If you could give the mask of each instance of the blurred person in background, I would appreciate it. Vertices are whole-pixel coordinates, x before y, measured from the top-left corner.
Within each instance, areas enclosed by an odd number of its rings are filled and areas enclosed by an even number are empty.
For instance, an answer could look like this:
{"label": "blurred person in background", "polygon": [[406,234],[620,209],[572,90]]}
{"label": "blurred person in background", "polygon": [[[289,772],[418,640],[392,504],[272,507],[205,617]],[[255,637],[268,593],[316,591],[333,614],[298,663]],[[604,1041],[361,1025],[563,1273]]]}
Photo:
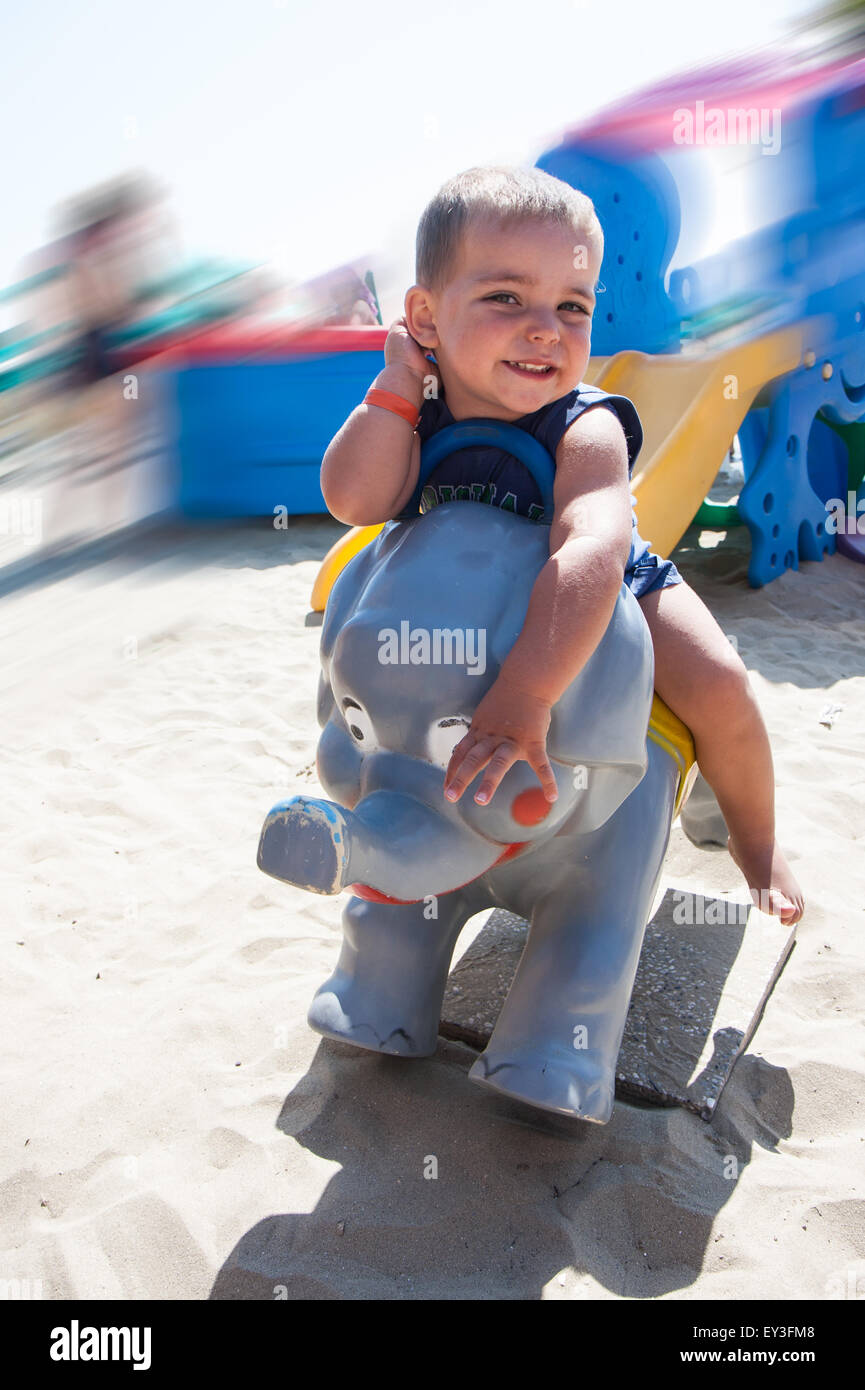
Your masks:
{"label": "blurred person in background", "polygon": [[378,323],[375,305],[368,287],[355,271],[350,270],[338,285],[335,307],[330,322],[362,325]]}
{"label": "blurred person in background", "polygon": [[311,323],[325,326],[379,324],[378,307],[372,292],[352,265],[337,268],[313,279],[300,288],[311,303]]}
{"label": "blurred person in background", "polygon": [[108,532],[132,520],[125,469],[135,453],[135,441],[142,427],[143,411],[135,392],[126,391],[127,374],[145,351],[134,346],[112,347],[112,337],[139,317],[141,286],[157,278],[173,248],[173,236],[166,237],[162,190],[146,174],[130,172],[66,201],[55,211],[55,229],[65,262],[65,274],[58,290],[63,295],[74,358],[72,366],[49,384],[53,394],[50,433],[66,433],[65,461],[51,500],[50,537],[60,546]]}
{"label": "blurred person in background", "polygon": [[112,336],[136,318],[136,300],[143,282],[154,277],[153,250],[162,238],[158,215],[163,194],[151,180],[142,174],[125,175],[62,205],[58,213],[67,254],[66,294],[77,338],[78,360],[68,383],[78,397],[70,414],[71,421],[101,423],[102,444],[120,443],[124,432],[121,410],[125,402],[119,383],[103,386],[121,367],[127,368],[134,359],[133,354],[110,349]]}

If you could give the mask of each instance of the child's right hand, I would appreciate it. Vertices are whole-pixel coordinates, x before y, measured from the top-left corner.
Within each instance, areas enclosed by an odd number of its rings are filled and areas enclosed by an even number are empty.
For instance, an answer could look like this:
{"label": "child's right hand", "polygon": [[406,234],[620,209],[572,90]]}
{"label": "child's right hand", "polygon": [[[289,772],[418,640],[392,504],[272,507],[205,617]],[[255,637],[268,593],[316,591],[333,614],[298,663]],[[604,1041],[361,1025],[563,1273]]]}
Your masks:
{"label": "child's right hand", "polygon": [[399,365],[410,369],[425,385],[427,378],[433,377],[441,386],[441,378],[437,365],[426,357],[424,348],[412,337],[408,329],[406,318],[404,316],[395,320],[390,326],[384,347],[385,365]]}

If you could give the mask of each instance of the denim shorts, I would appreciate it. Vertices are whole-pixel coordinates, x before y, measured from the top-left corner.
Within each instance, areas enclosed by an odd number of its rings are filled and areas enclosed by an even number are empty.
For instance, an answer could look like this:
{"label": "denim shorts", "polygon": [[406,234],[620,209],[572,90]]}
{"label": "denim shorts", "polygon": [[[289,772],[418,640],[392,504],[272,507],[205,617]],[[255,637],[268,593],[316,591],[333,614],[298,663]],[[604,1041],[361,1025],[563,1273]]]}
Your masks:
{"label": "denim shorts", "polygon": [[662,559],[651,552],[648,544],[638,535],[635,517],[633,521],[631,551],[624,573],[624,583],[638,599],[651,592],[676,585],[684,581],[672,560]]}

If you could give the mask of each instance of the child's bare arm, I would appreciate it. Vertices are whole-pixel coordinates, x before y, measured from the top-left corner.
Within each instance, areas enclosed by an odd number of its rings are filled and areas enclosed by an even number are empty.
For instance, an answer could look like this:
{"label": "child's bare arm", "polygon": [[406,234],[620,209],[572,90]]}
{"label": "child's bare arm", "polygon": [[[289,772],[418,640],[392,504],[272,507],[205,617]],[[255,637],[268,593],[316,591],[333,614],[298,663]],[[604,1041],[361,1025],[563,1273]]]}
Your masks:
{"label": "child's bare arm", "polygon": [[631,514],[627,446],[621,425],[609,409],[598,408],[585,412],[564,435],[557,449],[553,523],[550,534],[550,557],[535,582],[522,631],[502,667],[500,677],[553,705],[558,700],[597,646],[609,622],[621,586],[631,544]]}
{"label": "child's bare arm", "polygon": [[[397,515],[413,493],[419,472],[420,440],[409,423],[398,415],[380,406],[361,404],[355,408],[328,447],[321,466],[321,488],[328,510],[339,520],[351,525],[373,525]],[[385,366],[372,384],[376,387],[394,392],[420,409],[424,396],[425,381],[437,374],[434,364],[428,361],[401,319],[392,324],[385,345]]]}
{"label": "child's bare arm", "polygon": [[445,795],[455,801],[483,767],[487,768],[474,800],[487,803],[513,763],[524,758],[537,774],[548,800],[557,799],[556,780],[545,749],[551,709],[591,655],[605,631],[619,593],[631,544],[631,516],[627,449],[623,429],[606,408],[586,411],[570,428],[558,446],[554,496],[555,514],[550,536],[550,557],[534,583],[524,624],[493,685],[476,708],[468,734],[455,747],[445,774]]}

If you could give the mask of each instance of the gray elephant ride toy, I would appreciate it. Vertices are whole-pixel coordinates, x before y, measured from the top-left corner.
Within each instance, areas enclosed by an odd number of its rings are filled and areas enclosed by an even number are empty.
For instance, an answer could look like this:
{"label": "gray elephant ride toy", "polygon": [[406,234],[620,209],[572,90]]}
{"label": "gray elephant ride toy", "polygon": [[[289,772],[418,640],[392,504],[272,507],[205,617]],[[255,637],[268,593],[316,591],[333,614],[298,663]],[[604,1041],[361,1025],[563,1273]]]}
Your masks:
{"label": "gray elephant ride toy", "polygon": [[538,522],[478,501],[453,500],[406,520],[388,522],[339,574],[328,597],[322,628],[316,771],[331,800],[298,795],[272,807],[261,832],[257,865],[275,878],[320,894],[351,893],[342,915],[344,941],[336,968],[311,1001],[308,1024],[327,1037],[386,1054],[425,1058],[436,1051],[441,1006],[454,946],[466,920],[487,908],[504,907],[531,923],[523,956],[487,1047],[470,1068],[469,1079],[545,1110],[606,1124],[612,1113],[616,1065],[643,939],[672,826],[696,772],[692,739],[684,725],[653,694],[654,661],[650,634],[636,599],[623,584],[606,632],[591,658],[552,709],[547,745],[559,798],[548,804],[528,762],[515,762],[486,806],[473,801],[483,770],[454,804],[443,796],[444,773],[451,755],[521,629],[535,579],[548,558],[554,466],[546,449],[523,429],[495,421],[461,421],[440,432],[423,446],[416,502],[431,471],[447,453],[482,442],[506,449],[532,471],[545,511]]}

